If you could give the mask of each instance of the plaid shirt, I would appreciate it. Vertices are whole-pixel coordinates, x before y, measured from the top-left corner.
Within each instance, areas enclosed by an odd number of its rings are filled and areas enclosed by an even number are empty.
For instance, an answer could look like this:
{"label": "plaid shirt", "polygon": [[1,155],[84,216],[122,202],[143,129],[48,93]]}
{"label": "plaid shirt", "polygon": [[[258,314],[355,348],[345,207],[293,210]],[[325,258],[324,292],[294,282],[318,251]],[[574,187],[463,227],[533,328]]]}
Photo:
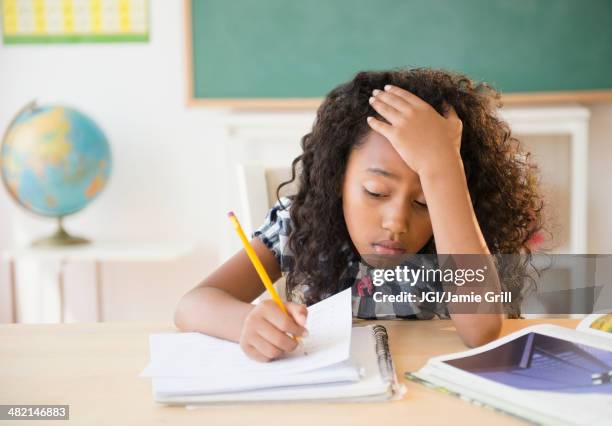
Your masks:
{"label": "plaid shirt", "polygon": [[[429,302],[375,302],[373,298],[374,292],[379,292],[384,295],[397,295],[403,292],[415,294],[417,300],[421,300],[420,293],[434,291],[442,292],[442,283],[427,283],[420,281],[416,283],[412,283],[397,281],[387,281],[381,286],[374,287],[372,277],[373,268],[352,255],[353,260],[347,263],[348,275],[352,284],[352,311],[354,317],[365,319],[392,319],[397,318],[416,319],[449,318],[448,310],[445,303]],[[291,252],[287,243],[291,232],[291,221],[289,210],[291,203],[291,199],[285,197],[280,200],[286,208],[285,210],[278,201],[267,215],[263,224],[253,233],[253,237],[259,238],[271,251],[279,263],[283,276],[292,270],[294,263],[294,256]],[[304,295],[308,288],[308,283],[302,283],[287,298],[298,303],[303,303]],[[414,268],[420,268],[424,263],[403,263]]]}

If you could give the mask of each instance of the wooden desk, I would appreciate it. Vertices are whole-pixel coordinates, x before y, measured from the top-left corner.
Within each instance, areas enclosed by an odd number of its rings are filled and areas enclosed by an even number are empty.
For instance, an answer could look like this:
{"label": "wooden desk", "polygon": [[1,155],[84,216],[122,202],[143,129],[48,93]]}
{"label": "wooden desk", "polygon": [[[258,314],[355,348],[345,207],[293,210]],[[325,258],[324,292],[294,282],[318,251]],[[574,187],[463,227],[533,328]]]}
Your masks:
{"label": "wooden desk", "polygon": [[[383,403],[314,404],[310,403],[223,405],[187,410],[183,407],[168,407],[154,404],[150,380],[137,377],[149,361],[148,337],[150,333],[174,331],[174,326],[167,324],[132,323],[42,324],[9,324],[0,326],[0,404],[70,404],[70,425],[199,425],[292,425],[319,426],[327,424],[376,425],[402,424],[406,425],[437,424],[444,425],[477,424],[516,425],[523,424],[514,418],[479,407],[404,379],[403,372],[417,370],[432,356],[466,349],[458,337],[450,320],[428,321],[377,321],[388,328],[390,345],[399,378],[407,387],[408,392],[402,401]],[[506,320],[502,334],[507,334],[529,325],[547,322],[574,328],[578,321],[566,319],[543,320]],[[61,421],[47,421],[51,424],[68,424]]]}

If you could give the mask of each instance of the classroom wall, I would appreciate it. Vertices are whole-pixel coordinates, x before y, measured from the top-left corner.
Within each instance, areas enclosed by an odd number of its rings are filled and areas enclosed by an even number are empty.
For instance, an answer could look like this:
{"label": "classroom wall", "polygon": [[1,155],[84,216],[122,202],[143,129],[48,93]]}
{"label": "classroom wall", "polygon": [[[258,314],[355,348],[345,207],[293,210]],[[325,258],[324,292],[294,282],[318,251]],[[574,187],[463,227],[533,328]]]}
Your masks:
{"label": "classroom wall", "polygon": [[[225,212],[235,207],[227,193],[236,190],[225,183],[227,158],[225,124],[229,114],[223,110],[186,108],[186,80],[183,1],[151,0],[151,41],[146,44],[107,44],[32,46],[0,46],[0,130],[4,130],[15,112],[30,99],[37,98],[42,102],[72,105],[90,114],[106,132],[113,150],[114,168],[109,185],[98,199],[82,212],[67,220],[68,229],[94,238],[156,241],[166,239],[195,240],[199,245],[192,254],[176,262],[153,264],[108,264],[104,266],[105,318],[110,321],[171,321],[176,301],[221,261],[235,237],[226,222]],[[608,219],[612,206],[609,183],[612,179],[609,163],[612,158],[612,103],[589,107],[592,113],[589,179],[589,251],[594,252],[612,252],[612,225]],[[24,261],[18,268],[21,298],[31,302],[23,305],[22,318],[24,322],[51,322],[57,319],[54,279],[55,265],[39,265]],[[4,190],[0,190],[0,249],[27,242],[54,229],[52,221],[32,216],[15,205]],[[67,321],[91,321],[95,319],[93,265],[70,265],[67,271]],[[7,264],[0,262],[0,323],[10,319]]]}
{"label": "classroom wall", "polygon": [[[169,239],[198,241],[199,246],[191,256],[172,264],[108,264],[103,267],[106,315],[109,320],[169,320],[179,296],[195,285],[218,261],[218,242],[220,235],[219,217],[224,216],[224,188],[218,177],[222,173],[224,128],[219,122],[220,111],[187,110],[185,102],[186,86],[183,1],[152,0],[151,5],[151,41],[146,44],[113,44],[0,46],[0,129],[4,130],[16,111],[29,100],[36,98],[41,102],[72,105],[91,115],[106,133],[111,144],[114,160],[112,178],[101,196],[83,211],[66,220],[67,229],[93,238],[150,241]],[[56,310],[54,265],[23,264],[18,269],[21,299],[39,300],[23,313],[24,321],[55,320]],[[38,236],[50,233],[55,228],[52,221],[36,217],[18,208],[3,188],[0,192],[0,245],[4,248],[14,243],[23,244]],[[71,264],[66,271],[68,319],[94,320],[93,266]],[[0,322],[9,319],[6,263],[1,263]]]}

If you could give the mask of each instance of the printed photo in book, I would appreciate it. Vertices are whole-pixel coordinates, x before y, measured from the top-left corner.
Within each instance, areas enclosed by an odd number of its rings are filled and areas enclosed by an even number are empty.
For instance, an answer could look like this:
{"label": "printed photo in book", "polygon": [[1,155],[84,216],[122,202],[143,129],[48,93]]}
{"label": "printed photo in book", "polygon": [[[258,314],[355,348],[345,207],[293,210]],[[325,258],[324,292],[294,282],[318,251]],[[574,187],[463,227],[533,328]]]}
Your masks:
{"label": "printed photo in book", "polygon": [[583,319],[575,330],[548,324],[541,324],[525,328],[483,346],[463,352],[431,358],[419,371],[406,373],[407,378],[480,405],[484,405],[530,421],[545,424],[589,425],[608,424],[612,416],[612,314],[608,313],[591,314]]}

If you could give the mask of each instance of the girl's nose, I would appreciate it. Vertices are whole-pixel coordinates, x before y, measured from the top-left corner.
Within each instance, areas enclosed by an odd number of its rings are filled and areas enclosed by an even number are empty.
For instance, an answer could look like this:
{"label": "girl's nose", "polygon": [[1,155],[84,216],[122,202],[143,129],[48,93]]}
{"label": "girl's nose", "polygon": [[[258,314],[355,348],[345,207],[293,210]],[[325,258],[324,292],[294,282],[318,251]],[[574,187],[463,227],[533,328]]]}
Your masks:
{"label": "girl's nose", "polygon": [[398,206],[393,206],[386,210],[383,220],[382,227],[392,233],[394,237],[408,232],[409,225],[410,219],[410,214],[409,209],[407,209],[402,205],[396,205]]}

